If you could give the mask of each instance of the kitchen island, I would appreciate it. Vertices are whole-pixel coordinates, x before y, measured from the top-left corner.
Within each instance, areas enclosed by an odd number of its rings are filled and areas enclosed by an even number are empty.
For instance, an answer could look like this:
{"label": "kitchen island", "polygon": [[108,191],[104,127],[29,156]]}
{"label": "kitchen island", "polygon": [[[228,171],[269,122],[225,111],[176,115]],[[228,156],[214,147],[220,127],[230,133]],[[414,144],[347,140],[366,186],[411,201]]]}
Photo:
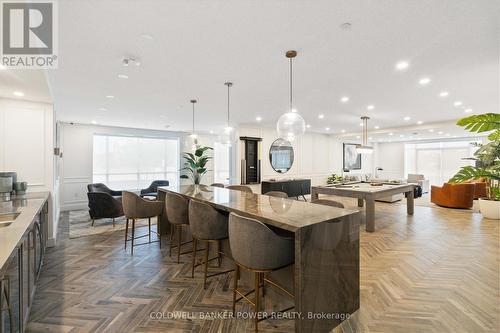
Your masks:
{"label": "kitchen island", "polygon": [[[295,264],[290,274],[281,274],[282,284],[291,284],[295,297],[295,313],[301,314],[295,317],[295,332],[328,332],[359,309],[359,211],[337,208],[288,199],[279,198],[227,189],[200,185],[185,185],[185,186],[158,187],[159,200],[165,200],[167,192],[177,193],[187,198],[202,201],[227,214],[232,212],[258,220],[271,226],[292,233],[295,240]],[[165,214],[160,223],[162,230],[169,230],[169,224]]]}
{"label": "kitchen island", "polygon": [[8,300],[4,297],[0,297],[0,309],[7,309],[0,312],[0,333],[7,332],[23,332],[29,315],[35,290],[36,281],[41,270],[47,239],[48,205],[49,192],[39,192],[18,196],[14,196],[10,202],[0,202],[0,291],[10,296]]}

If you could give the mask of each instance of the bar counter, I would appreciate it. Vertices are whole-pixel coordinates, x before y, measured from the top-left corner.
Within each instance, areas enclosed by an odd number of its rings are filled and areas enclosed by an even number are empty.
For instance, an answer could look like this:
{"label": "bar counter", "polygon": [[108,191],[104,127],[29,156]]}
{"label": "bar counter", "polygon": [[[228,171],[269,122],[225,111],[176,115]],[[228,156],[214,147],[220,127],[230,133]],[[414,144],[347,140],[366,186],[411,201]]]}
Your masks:
{"label": "bar counter", "polygon": [[[191,199],[195,199],[209,204],[217,209],[228,213],[233,212],[243,216],[254,218],[264,223],[293,233],[295,238],[295,263],[292,274],[284,274],[291,282],[295,296],[295,312],[300,314],[295,318],[295,332],[329,332],[359,308],[359,226],[360,216],[359,211],[343,209],[294,200],[273,197],[202,185],[158,187],[159,200],[165,200],[167,192],[177,193]],[[161,222],[162,230],[169,230],[169,223],[164,213]]]}

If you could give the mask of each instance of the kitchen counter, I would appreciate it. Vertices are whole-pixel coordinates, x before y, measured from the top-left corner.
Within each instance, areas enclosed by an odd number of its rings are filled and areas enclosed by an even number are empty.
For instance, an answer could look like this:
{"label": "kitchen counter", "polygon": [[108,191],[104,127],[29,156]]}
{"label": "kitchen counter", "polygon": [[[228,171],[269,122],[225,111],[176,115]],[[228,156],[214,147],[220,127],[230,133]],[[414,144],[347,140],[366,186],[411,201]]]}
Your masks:
{"label": "kitchen counter", "polygon": [[[226,213],[232,212],[259,220],[273,227],[285,230],[293,235],[295,243],[295,265],[270,273],[271,279],[295,293],[295,311],[303,315],[295,317],[295,332],[329,332],[349,316],[359,309],[359,296],[360,292],[359,279],[359,211],[343,209],[300,201],[244,192],[230,189],[199,185],[158,187],[158,198],[165,201],[167,192],[177,193],[187,198],[202,201]],[[275,296],[266,290],[266,302],[272,303],[272,309],[279,310],[285,308],[282,295]],[[161,219],[161,230],[169,230],[168,215]],[[222,243],[222,248],[230,248],[229,244]],[[226,254],[230,256],[230,251]]]}
{"label": "kitchen counter", "polygon": [[0,276],[2,276],[11,256],[15,253],[17,248],[26,236],[33,225],[34,221],[45,206],[49,196],[49,192],[35,192],[20,196],[13,196],[11,201],[7,202],[0,202],[0,214],[17,213],[21,213],[10,226],[0,228]]}

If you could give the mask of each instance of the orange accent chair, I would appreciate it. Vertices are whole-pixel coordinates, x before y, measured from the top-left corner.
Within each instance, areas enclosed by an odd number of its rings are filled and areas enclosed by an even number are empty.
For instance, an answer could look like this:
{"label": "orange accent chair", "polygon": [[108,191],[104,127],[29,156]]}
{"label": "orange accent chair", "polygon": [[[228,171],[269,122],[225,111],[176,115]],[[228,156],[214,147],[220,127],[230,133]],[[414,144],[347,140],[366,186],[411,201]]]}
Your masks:
{"label": "orange accent chair", "polygon": [[483,198],[487,196],[486,190],[486,186],[487,184],[485,179],[481,178],[480,179],[474,180],[467,182],[475,185],[474,198],[475,199]]}
{"label": "orange accent chair", "polygon": [[472,208],[476,185],[471,183],[452,184],[448,183],[444,183],[442,187],[435,186],[431,186],[431,202],[436,204],[440,206],[451,208]]}

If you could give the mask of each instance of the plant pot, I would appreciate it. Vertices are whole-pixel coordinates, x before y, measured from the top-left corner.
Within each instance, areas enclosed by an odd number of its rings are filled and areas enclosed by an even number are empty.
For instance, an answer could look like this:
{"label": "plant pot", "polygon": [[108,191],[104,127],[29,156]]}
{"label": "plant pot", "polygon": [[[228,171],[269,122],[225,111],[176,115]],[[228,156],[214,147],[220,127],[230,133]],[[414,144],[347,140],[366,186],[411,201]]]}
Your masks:
{"label": "plant pot", "polygon": [[500,201],[489,200],[480,198],[479,201],[480,212],[481,212],[484,218],[491,219],[500,219]]}

